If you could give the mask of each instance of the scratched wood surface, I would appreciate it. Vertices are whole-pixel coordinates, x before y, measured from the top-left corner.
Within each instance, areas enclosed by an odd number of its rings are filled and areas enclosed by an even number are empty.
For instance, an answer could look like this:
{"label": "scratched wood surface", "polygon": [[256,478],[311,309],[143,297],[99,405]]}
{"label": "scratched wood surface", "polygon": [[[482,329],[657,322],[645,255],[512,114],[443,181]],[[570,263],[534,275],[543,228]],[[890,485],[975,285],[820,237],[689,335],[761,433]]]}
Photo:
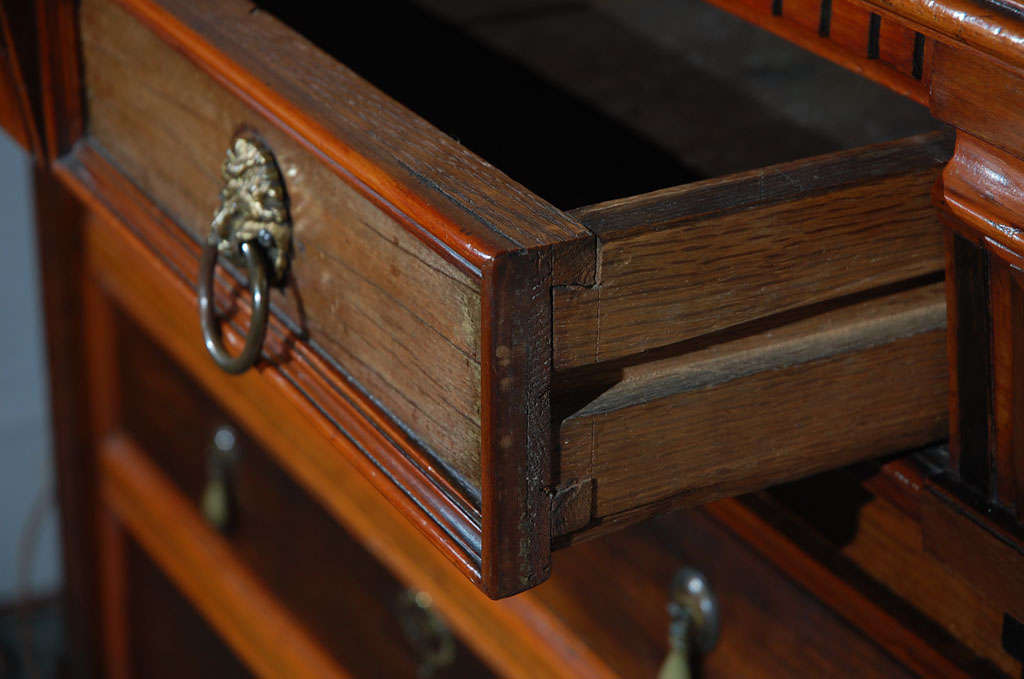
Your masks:
{"label": "scratched wood surface", "polygon": [[197,240],[206,238],[209,220],[217,207],[222,157],[236,128],[246,123],[268,140],[286,177],[297,248],[288,287],[273,300],[292,323],[339,362],[344,369],[472,487],[480,484],[480,300],[479,281],[423,244],[394,219],[343,182],[319,158],[276,129],[114,4],[100,0],[82,3],[82,27],[90,134],[130,177]]}
{"label": "scratched wood surface", "polygon": [[593,480],[592,521],[640,514],[644,505],[665,501],[695,504],[741,493],[870,457],[941,440],[946,434],[946,403],[945,308],[943,286],[938,283],[845,307],[764,332],[667,359],[625,368],[619,382],[561,423],[561,481]]}

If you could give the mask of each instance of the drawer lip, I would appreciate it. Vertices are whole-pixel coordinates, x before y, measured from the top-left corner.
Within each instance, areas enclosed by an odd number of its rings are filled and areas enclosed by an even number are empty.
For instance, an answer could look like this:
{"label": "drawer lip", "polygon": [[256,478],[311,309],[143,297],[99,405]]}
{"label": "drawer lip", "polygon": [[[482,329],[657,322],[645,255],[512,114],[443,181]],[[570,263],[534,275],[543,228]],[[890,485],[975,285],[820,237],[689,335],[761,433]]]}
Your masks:
{"label": "drawer lip", "polygon": [[[426,462],[425,454],[379,412],[376,405],[323,362],[313,351],[298,344],[287,351],[290,359],[262,368],[257,378],[285,399],[300,403],[321,427],[315,436],[344,437],[349,445],[337,446],[405,516],[430,537],[447,557],[475,583],[481,583],[481,521],[479,510],[466,500]],[[111,225],[104,238],[129,240],[133,253],[145,257],[136,268],[158,277],[168,296],[184,300],[194,296],[190,280],[198,266],[198,246],[180,233],[179,229],[87,142],[80,142],[72,153],[54,167],[61,178],[83,201],[99,210]],[[289,336],[281,321],[272,317],[268,334],[268,344],[282,344]],[[162,341],[177,330],[148,327],[149,332]],[[241,342],[242,333],[230,325],[224,330],[228,341]],[[250,310],[243,306],[238,322],[245,324]],[[347,433],[339,426],[343,421],[359,430]],[[194,347],[200,360],[208,362],[199,343]],[[299,364],[288,371],[288,361]],[[234,379],[214,373],[216,379]],[[141,230],[146,234],[145,240],[138,235]],[[315,390],[319,403],[310,394]],[[268,446],[277,456],[281,453]]]}

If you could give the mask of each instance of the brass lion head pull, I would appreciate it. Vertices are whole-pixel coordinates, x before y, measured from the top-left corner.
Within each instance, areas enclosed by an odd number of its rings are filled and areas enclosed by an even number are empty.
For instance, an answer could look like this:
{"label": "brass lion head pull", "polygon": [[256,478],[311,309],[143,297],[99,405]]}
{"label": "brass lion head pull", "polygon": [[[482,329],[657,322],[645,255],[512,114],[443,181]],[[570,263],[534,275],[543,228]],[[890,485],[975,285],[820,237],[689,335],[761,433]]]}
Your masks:
{"label": "brass lion head pull", "polygon": [[[273,155],[263,142],[250,132],[241,132],[235,136],[228,148],[222,170],[224,185],[220,192],[220,205],[212,220],[210,233],[202,255],[198,292],[201,323],[206,347],[217,364],[231,374],[241,373],[253,364],[259,356],[265,332],[269,308],[268,283],[282,284],[287,272],[291,243],[291,229],[285,189],[279,169]],[[251,322],[242,353],[232,357],[224,348],[213,302],[213,278],[218,257],[223,257],[239,268],[247,268],[252,296]]]}
{"label": "brass lion head pull", "polygon": [[291,228],[283,182],[274,156],[264,143],[250,133],[242,132],[235,137],[227,151],[222,170],[224,185],[220,193],[220,206],[211,223],[210,240],[215,242],[219,253],[237,266],[243,267],[240,245],[244,242],[257,242],[263,249],[270,265],[270,278],[273,285],[282,282],[286,273],[291,242]]}

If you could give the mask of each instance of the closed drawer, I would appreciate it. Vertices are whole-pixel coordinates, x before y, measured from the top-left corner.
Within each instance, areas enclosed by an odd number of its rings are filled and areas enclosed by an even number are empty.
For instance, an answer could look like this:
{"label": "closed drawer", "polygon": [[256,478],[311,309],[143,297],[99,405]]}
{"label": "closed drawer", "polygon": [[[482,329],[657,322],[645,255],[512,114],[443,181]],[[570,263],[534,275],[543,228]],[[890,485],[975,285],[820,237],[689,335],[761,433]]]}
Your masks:
{"label": "closed drawer", "polygon": [[[122,405],[119,414],[120,433],[104,448],[102,464],[114,515],[125,511],[136,514],[120,520],[160,568],[181,581],[179,586],[202,610],[252,670],[262,675],[270,661],[277,676],[288,676],[287,640],[273,638],[280,623],[271,614],[261,621],[261,598],[249,596],[232,612],[230,594],[218,591],[219,579],[204,571],[202,558],[188,560],[165,548],[175,530],[160,523],[168,517],[183,529],[200,530],[199,543],[216,542],[229,553],[229,562],[215,565],[225,576],[255,581],[316,653],[346,676],[456,676],[492,676],[443,624],[438,630],[432,617],[412,604],[408,591],[329,515],[270,460],[232,421],[129,321],[119,317],[115,340],[122,359],[116,379]],[[124,593],[127,614],[140,621],[159,612],[145,609],[152,603],[146,590],[149,569],[141,569],[142,581]],[[248,643],[262,637],[270,642],[266,657],[254,657]],[[181,620],[172,617],[165,622],[169,635],[189,635],[193,630],[178,630]],[[149,676],[144,659],[132,668],[139,676]],[[222,505],[207,497],[218,489],[224,492]],[[136,550],[129,550],[126,561],[130,576]],[[311,672],[317,665],[304,660],[297,666]],[[128,643],[143,654],[150,646]],[[175,500],[157,508],[162,496]],[[219,450],[213,443],[218,434],[222,437]],[[208,522],[196,528],[201,513]],[[119,551],[107,548],[106,559]]]}
{"label": "closed drawer", "polygon": [[[615,141],[609,121],[590,119],[590,141],[620,155],[580,179],[521,168],[532,192],[374,88],[271,15],[233,0],[197,3],[88,0],[80,8],[88,137],[66,162],[67,176],[131,227],[133,245],[115,245],[116,233],[98,236],[94,271],[155,336],[197,337],[199,322],[156,318],[175,293],[158,291],[163,275],[194,285],[199,250],[218,205],[224,151],[238,129],[251,130],[274,154],[287,190],[295,247],[287,280],[272,295],[274,309],[258,374],[308,407],[308,435],[340,437],[373,482],[491,596],[512,594],[547,578],[552,547],[680,505],[740,493],[842,464],[931,442],[945,436],[945,375],[941,240],[930,205],[930,191],[950,148],[939,132],[564,210],[575,198],[595,199],[594,189],[557,192],[558,179],[578,187],[628,161],[644,159],[643,182],[620,170],[619,193],[745,166],[703,155],[701,171],[670,163],[650,145]],[[251,316],[243,285],[226,275],[218,282],[222,307],[231,299],[224,335],[236,350]],[[326,46],[361,59],[364,71],[375,64],[346,37]],[[141,256],[136,247],[148,248],[163,271],[139,286],[152,264],[126,263]],[[915,129],[914,114],[896,111],[892,130]],[[472,141],[503,139],[502,128],[482,137],[478,125]],[[437,21],[419,10],[411,16],[428,28]],[[794,148],[821,150],[825,143],[800,141]],[[760,160],[792,157],[778,147]],[[274,454],[300,458],[306,451],[288,448]],[[551,105],[565,125],[565,105]],[[316,34],[315,16],[302,30]]]}

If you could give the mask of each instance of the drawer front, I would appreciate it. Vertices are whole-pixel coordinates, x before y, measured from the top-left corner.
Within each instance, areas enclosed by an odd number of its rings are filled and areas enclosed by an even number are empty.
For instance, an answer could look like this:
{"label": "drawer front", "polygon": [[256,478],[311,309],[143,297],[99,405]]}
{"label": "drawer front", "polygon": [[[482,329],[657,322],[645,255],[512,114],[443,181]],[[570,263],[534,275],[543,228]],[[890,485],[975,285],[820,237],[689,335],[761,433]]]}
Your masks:
{"label": "drawer front", "polygon": [[[127,435],[196,511],[209,517],[209,499],[203,500],[213,484],[226,491],[228,518],[222,526],[223,538],[244,568],[251,572],[329,655],[352,676],[416,676],[421,665],[434,667],[433,676],[491,676],[489,671],[449,633],[440,635],[453,644],[450,650],[429,636],[426,649],[414,646],[402,624],[425,630],[424,621],[404,600],[407,591],[366,550],[268,458],[230,419],[130,322],[122,318],[118,322],[117,340],[120,356],[118,392],[122,395],[121,425]],[[231,431],[235,439],[223,467],[211,468],[212,443],[217,431]]]}
{"label": "drawer front", "polygon": [[[344,505],[333,479],[317,473],[320,451],[335,447],[489,596],[503,596],[526,589],[548,577],[551,547],[682,505],[730,495],[940,439],[946,428],[941,239],[928,196],[950,146],[943,134],[927,135],[560,212],[370,86],[275,19],[236,0],[85,0],[80,7],[87,137],[64,162],[65,178],[114,219],[90,237],[93,274],[166,346],[186,340],[202,350],[194,309],[199,252],[217,204],[224,150],[240,128],[255,133],[275,154],[288,194],[295,244],[289,277],[272,295],[273,309],[262,360],[254,374],[219,382],[204,365],[189,364],[208,390],[231,395],[234,416],[267,388],[304,411],[289,427],[324,446],[264,445],[322,499]],[[243,286],[227,274],[217,279],[215,296],[229,311],[223,335],[236,351],[253,314]],[[910,365],[921,379],[904,379]]]}
{"label": "drawer front", "polygon": [[[507,595],[545,577],[548,559],[546,472],[550,445],[548,405],[550,322],[548,289],[552,281],[587,280],[574,263],[592,242],[589,232],[369,86],[268,15],[233,0],[215,0],[200,7],[187,2],[83,2],[80,17],[88,138],[193,239],[204,242],[217,204],[224,153],[238,129],[252,129],[275,154],[288,194],[295,244],[288,283],[271,297],[284,339],[271,358],[286,369],[307,370],[293,359],[310,353],[327,366],[333,381],[353,386],[348,404],[388,420],[395,454],[372,459],[388,476],[416,475],[415,511],[444,514],[430,505],[455,503],[468,518],[454,532],[477,535],[450,548],[489,592]],[[391,483],[390,492],[410,493],[411,481]],[[246,323],[246,303],[240,300],[236,324]],[[331,418],[330,404],[316,403]]]}

